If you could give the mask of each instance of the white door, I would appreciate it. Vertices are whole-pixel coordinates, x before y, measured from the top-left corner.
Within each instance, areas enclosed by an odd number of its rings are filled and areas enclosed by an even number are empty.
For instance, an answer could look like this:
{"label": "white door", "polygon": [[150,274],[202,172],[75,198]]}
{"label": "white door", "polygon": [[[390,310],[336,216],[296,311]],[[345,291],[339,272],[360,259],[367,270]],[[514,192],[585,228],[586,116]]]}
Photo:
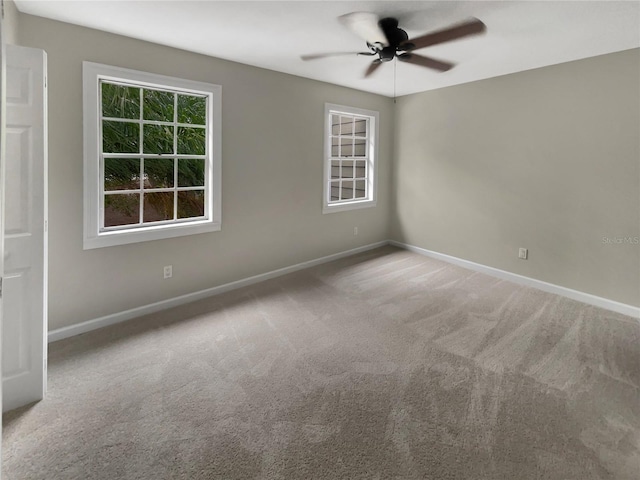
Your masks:
{"label": "white door", "polygon": [[6,115],[4,203],[5,207],[3,303],[2,380],[3,412],[43,398],[46,390],[47,306],[47,167],[46,140],[46,53],[38,49],[7,45],[6,52]]}

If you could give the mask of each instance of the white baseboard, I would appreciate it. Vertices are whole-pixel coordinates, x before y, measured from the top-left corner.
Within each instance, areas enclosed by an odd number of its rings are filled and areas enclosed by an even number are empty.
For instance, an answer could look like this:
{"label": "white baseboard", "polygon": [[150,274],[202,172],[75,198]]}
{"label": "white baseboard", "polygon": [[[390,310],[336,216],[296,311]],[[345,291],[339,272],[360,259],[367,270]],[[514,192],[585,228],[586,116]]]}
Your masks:
{"label": "white baseboard", "polygon": [[211,288],[150,304],[53,330],[48,333],[48,341],[53,342],[145,315],[213,296],[301,270],[383,246],[388,244],[472,270],[582,302],[633,317],[640,320],[640,308],[531,278],[426,249],[391,240],[374,243],[257,275]]}
{"label": "white baseboard", "polygon": [[389,241],[382,241],[304,262],[250,277],[215,287],[157,302],[109,315],[53,330],[48,333],[48,343],[53,342],[142,316],[202,299],[247,286],[318,265],[387,245]]}
{"label": "white baseboard", "polygon": [[640,308],[564,287],[506,271],[484,265],[448,255],[392,240],[389,244],[423,255],[496,277],[565,297],[581,302],[626,315],[630,316],[636,319],[640,320]]}

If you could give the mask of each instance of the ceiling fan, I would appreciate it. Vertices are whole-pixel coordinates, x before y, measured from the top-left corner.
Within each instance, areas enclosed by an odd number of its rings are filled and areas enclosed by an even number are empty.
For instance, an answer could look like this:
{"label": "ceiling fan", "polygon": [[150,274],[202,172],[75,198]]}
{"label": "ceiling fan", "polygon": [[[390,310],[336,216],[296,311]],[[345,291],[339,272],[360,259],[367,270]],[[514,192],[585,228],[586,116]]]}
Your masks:
{"label": "ceiling fan", "polygon": [[398,27],[398,20],[390,17],[380,19],[376,14],[368,12],[354,12],[338,17],[341,23],[366,41],[369,52],[344,52],[303,55],[301,59],[306,61],[335,56],[350,55],[356,55],[377,56],[368,67],[363,76],[367,77],[374,73],[382,63],[388,62],[396,58],[401,61],[408,63],[441,71],[446,71],[454,67],[454,64],[414,53],[415,50],[482,33],[486,31],[486,25],[476,17],[466,21],[441,30],[410,39],[405,31]]}

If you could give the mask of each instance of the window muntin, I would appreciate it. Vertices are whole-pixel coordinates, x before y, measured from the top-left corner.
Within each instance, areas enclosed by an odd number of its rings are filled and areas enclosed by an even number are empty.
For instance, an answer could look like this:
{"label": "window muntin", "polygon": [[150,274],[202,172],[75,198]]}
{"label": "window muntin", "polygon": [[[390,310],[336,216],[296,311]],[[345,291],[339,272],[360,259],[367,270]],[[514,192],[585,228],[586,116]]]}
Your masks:
{"label": "window muntin", "polygon": [[221,230],[221,86],[91,63],[83,62],[85,159],[84,248],[95,248]]}
{"label": "window muntin", "polygon": [[147,88],[134,84],[100,80],[102,150],[101,155],[102,177],[101,231],[189,221],[195,219],[205,219],[207,210],[206,181],[206,164],[207,95],[189,94],[165,89]]}
{"label": "window muntin", "polygon": [[375,206],[375,163],[377,123],[378,113],[370,111],[343,106],[327,104],[325,108],[326,132],[325,164],[324,213],[362,207]]}

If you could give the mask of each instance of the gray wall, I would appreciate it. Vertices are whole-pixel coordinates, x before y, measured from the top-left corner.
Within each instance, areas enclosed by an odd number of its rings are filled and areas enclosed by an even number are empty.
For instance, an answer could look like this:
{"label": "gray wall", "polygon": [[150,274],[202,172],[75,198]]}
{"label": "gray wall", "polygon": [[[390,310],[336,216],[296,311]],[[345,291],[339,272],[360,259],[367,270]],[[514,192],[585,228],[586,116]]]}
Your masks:
{"label": "gray wall", "polygon": [[[247,66],[28,15],[20,15],[19,43],[44,49],[48,53],[49,117],[49,186],[50,230],[49,325],[54,329],[207,288],[389,238],[388,229],[393,122],[393,102],[388,98]],[[86,251],[82,250],[82,64],[84,60],[213,83],[222,85],[223,122],[222,133],[223,155],[223,224],[220,232]],[[323,137],[323,118],[325,101],[380,111],[379,191],[377,208],[322,215]],[[173,265],[173,279],[162,279],[163,265]],[[353,237],[354,225],[359,227],[359,236]]]}
{"label": "gray wall", "polygon": [[3,0],[2,2],[4,14],[3,21],[3,36],[6,44],[17,44],[18,42],[19,19],[20,15],[13,0]]}
{"label": "gray wall", "polygon": [[[640,50],[636,49],[399,98],[397,105],[393,178],[395,197],[391,225],[393,239],[631,305],[640,306],[640,245],[603,243],[603,237],[640,237]],[[526,261],[517,259],[517,247],[528,247],[530,256]]]}

